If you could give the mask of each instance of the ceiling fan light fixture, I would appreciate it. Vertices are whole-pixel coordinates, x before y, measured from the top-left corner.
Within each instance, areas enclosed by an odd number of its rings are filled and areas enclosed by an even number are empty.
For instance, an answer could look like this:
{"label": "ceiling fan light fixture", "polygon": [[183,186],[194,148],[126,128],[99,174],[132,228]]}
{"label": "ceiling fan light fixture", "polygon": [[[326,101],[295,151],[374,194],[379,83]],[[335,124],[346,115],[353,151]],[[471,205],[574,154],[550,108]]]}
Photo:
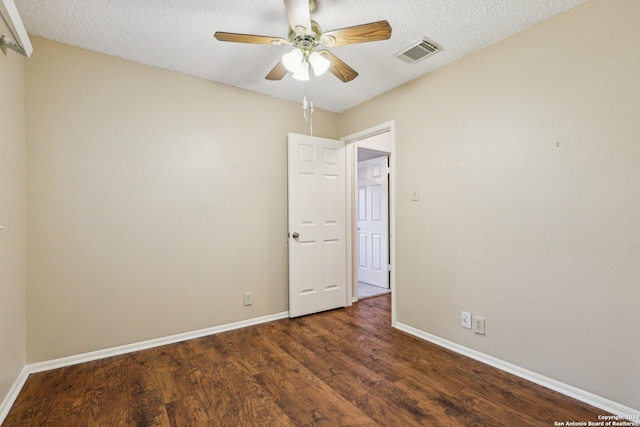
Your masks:
{"label": "ceiling fan light fixture", "polygon": [[282,56],[282,62],[285,67],[289,72],[294,73],[298,72],[300,68],[301,63],[303,62],[304,56],[303,52],[300,49],[296,48],[289,53]]}
{"label": "ceiling fan light fixture", "polygon": [[315,76],[320,76],[324,74],[330,67],[331,63],[325,56],[317,52],[313,52],[309,57],[309,62],[313,69]]}
{"label": "ceiling fan light fixture", "polygon": [[308,81],[310,80],[309,71],[309,62],[305,61],[300,64],[300,65],[297,71],[294,72],[292,76],[294,79],[302,81]]}

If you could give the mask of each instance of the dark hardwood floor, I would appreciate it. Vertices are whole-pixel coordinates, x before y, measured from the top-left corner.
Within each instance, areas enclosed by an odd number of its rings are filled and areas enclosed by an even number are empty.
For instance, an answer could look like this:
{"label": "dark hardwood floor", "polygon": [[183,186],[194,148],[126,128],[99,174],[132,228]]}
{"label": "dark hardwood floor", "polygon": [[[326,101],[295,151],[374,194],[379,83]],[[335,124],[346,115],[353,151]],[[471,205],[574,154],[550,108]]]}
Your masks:
{"label": "dark hardwood floor", "polygon": [[390,328],[390,295],[361,300],[352,307],[291,320],[287,319],[152,349],[31,375],[2,426],[340,426],[552,426],[555,421],[595,421],[602,411],[483,364]]}

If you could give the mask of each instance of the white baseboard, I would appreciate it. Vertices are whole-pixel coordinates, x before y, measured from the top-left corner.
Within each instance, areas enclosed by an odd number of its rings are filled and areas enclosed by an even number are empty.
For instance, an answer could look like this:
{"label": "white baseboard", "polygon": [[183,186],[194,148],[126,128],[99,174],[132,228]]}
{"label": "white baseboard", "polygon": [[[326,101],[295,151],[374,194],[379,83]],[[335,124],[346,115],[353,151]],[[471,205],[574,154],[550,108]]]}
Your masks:
{"label": "white baseboard", "polygon": [[289,312],[282,312],[276,314],[264,316],[232,323],[185,333],[125,345],[91,352],[61,358],[47,361],[39,362],[28,365],[29,373],[35,373],[59,368],[129,353],[206,336],[268,322],[289,317]]}
{"label": "white baseboard", "polygon": [[29,375],[28,366],[24,366],[22,370],[12,386],[9,391],[7,395],[3,401],[0,405],[0,425],[2,425],[12,406],[17,398]]}
{"label": "white baseboard", "polygon": [[[555,380],[472,349],[460,345],[420,330],[399,322],[396,322],[396,328],[412,335],[471,358],[545,387],[613,414],[621,416],[640,416],[640,410],[631,408],[594,394]],[[640,425],[640,420],[635,422]]]}

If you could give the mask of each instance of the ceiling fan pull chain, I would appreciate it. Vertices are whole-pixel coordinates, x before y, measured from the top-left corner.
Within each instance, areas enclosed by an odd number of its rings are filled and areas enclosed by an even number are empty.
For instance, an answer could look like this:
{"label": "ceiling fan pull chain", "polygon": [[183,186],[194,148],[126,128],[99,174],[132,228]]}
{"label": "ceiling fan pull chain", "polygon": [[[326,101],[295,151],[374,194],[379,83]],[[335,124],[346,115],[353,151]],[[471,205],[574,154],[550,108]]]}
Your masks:
{"label": "ceiling fan pull chain", "polygon": [[308,108],[309,108],[307,99],[306,94],[303,98],[302,109],[303,107],[303,114],[305,122],[306,124],[308,121]]}
{"label": "ceiling fan pull chain", "polygon": [[313,136],[313,115],[314,111],[313,102],[312,100],[310,103],[310,136]]}
{"label": "ceiling fan pull chain", "polygon": [[310,78],[308,82],[305,86],[308,86],[309,96],[310,100],[308,110],[308,114],[310,126],[310,135],[313,136],[313,100],[312,102],[313,94],[313,82],[314,78],[310,74]]}

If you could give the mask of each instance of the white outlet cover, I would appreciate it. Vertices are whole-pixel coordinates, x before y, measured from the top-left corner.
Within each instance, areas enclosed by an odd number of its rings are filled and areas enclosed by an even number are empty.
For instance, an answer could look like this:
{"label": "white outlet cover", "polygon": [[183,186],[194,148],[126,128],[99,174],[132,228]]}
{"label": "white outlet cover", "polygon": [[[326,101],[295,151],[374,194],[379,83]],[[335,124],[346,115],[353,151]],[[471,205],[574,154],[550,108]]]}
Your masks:
{"label": "white outlet cover", "polygon": [[467,312],[462,312],[462,318],[461,316],[462,322],[462,327],[469,329],[471,329],[472,325],[472,314]]}

